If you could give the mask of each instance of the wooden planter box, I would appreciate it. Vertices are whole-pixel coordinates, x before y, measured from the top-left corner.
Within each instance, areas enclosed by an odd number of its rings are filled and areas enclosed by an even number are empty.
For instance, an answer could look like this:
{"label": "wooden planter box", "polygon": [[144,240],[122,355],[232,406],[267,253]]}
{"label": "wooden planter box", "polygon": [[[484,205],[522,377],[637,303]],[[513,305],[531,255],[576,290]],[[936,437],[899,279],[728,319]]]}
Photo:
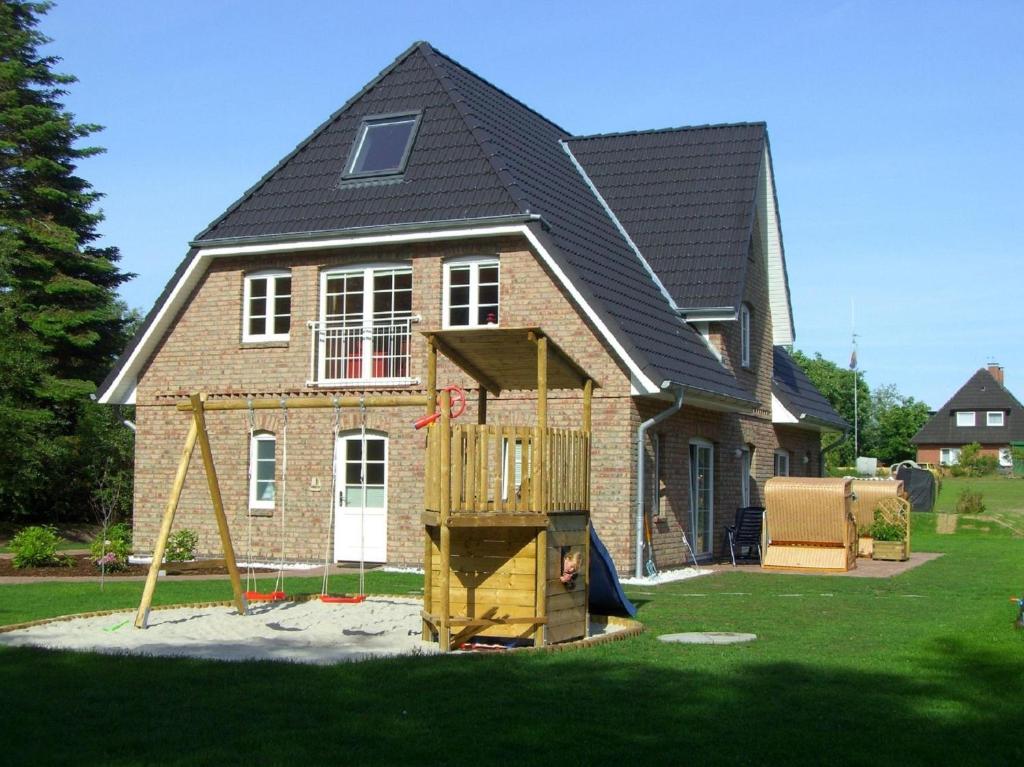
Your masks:
{"label": "wooden planter box", "polygon": [[900,561],[904,561],[908,559],[907,546],[905,541],[881,541],[875,540],[873,544],[872,559],[877,560]]}

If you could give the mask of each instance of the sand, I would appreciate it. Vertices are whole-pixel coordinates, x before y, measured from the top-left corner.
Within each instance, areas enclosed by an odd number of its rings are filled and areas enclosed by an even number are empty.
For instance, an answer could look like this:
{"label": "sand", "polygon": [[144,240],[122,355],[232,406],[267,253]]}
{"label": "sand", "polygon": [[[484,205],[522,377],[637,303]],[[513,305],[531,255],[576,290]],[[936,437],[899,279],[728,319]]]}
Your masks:
{"label": "sand", "polygon": [[151,612],[148,629],[140,630],[133,628],[134,612],[56,622],[0,634],[0,644],[107,653],[200,658],[235,661],[272,660],[314,664],[330,664],[388,656],[438,653],[437,645],[420,640],[422,600],[376,597],[359,604],[326,604],[315,601],[304,602],[254,603],[249,616],[240,616],[230,607],[178,608]]}

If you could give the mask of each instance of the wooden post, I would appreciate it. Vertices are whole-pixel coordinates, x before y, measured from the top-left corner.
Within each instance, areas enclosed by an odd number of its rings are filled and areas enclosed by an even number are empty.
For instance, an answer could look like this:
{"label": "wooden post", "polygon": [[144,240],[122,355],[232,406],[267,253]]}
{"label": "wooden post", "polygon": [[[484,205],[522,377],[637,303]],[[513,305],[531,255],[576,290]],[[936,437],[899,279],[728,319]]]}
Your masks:
{"label": "wooden post", "polygon": [[435,412],[437,393],[437,351],[433,336],[426,336],[427,348],[427,372],[426,393],[428,401],[426,407],[426,412],[428,415]]}
{"label": "wooden post", "polygon": [[225,562],[230,578],[236,607],[240,615],[246,615],[248,611],[234,552],[229,528],[224,510],[221,492],[206,427],[204,409],[205,395],[194,394],[189,397],[193,408],[193,419],[196,429],[214,513],[221,541]]}
{"label": "wooden post", "polygon": [[143,628],[147,626],[148,617],[160,569],[176,511],[178,505],[197,438],[197,426],[194,419],[189,429],[182,452],[177,471],[166,506],[160,530],[154,548],[153,557],[134,624],[136,628]]}
{"label": "wooden post", "polygon": [[[537,402],[536,469],[534,473],[534,513],[547,513],[546,487],[551,467],[546,465],[547,451],[547,364],[548,360],[547,337],[539,335],[535,337],[537,347]],[[547,550],[547,528],[538,528],[536,540],[536,616],[542,618],[546,617]],[[545,624],[537,624],[534,638],[535,646],[543,646],[545,642]]]}
{"label": "wooden post", "polygon": [[440,427],[439,496],[439,528],[440,544],[439,583],[440,597],[439,602],[438,633],[440,651],[446,653],[451,650],[450,607],[450,585],[451,531],[448,525],[451,505],[451,428],[450,417],[451,395],[448,390],[441,392],[441,418],[435,425]]}
{"label": "wooden post", "polygon": [[478,393],[478,425],[485,425],[487,421],[487,390],[481,384]]}

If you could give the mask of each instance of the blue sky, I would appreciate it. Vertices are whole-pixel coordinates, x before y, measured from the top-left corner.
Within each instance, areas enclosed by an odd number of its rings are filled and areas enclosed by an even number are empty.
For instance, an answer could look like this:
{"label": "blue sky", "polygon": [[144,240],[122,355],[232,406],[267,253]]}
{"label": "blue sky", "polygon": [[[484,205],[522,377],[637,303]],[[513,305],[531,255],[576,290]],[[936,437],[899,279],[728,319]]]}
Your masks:
{"label": "blue sky", "polygon": [[799,348],[845,364],[850,354],[850,306],[855,301],[860,365],[872,386],[890,383],[937,408],[978,368],[995,359],[1007,368],[1007,386],[1024,398],[1024,315],[1020,186],[1024,167],[1024,5],[1019,2],[816,2],[798,3],[508,2],[366,3],[328,2],[63,0],[43,19],[42,30],[55,40],[46,51],[64,58],[60,69],[80,78],[65,101],[78,120],[107,126],[97,139],[108,153],[85,162],[79,171],[105,196],[104,242],[121,247],[124,268],[139,274],[122,292],[129,305],[148,310],[196,233],[412,42],[423,38],[574,133],[589,133],[721,122],[765,120],[769,125]]}

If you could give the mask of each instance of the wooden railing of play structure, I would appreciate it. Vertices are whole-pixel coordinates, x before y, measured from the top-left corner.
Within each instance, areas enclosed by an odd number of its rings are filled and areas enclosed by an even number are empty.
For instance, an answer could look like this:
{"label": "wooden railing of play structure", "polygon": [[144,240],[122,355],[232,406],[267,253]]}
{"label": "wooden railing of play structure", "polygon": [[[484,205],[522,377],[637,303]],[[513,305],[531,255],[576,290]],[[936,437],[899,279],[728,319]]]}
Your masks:
{"label": "wooden railing of play structure", "polygon": [[[428,428],[425,504],[427,511],[440,511],[445,468],[450,482],[450,513],[537,513],[589,509],[590,434],[579,430],[495,425],[451,424],[449,440],[443,440],[443,423],[436,423]],[[442,457],[443,441],[448,443],[450,453],[447,462]]]}

